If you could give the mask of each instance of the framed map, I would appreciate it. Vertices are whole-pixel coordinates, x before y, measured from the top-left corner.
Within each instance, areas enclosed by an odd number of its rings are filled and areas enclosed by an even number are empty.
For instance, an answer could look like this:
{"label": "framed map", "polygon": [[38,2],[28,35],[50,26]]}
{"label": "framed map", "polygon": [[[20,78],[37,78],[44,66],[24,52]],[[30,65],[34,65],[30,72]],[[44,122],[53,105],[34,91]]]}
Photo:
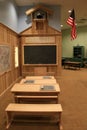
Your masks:
{"label": "framed map", "polygon": [[6,45],[0,45],[0,73],[2,73],[8,71],[10,68],[10,46]]}

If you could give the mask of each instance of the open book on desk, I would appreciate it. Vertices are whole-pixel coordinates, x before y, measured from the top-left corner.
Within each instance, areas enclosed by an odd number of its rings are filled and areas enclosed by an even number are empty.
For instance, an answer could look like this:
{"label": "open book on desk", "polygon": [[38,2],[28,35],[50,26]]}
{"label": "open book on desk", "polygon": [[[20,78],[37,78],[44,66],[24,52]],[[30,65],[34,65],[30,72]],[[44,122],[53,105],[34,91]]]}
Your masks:
{"label": "open book on desk", "polygon": [[50,90],[54,91],[55,90],[54,86],[48,85],[44,85],[40,87],[40,90],[46,90],[49,91],[47,90],[51,91]]}

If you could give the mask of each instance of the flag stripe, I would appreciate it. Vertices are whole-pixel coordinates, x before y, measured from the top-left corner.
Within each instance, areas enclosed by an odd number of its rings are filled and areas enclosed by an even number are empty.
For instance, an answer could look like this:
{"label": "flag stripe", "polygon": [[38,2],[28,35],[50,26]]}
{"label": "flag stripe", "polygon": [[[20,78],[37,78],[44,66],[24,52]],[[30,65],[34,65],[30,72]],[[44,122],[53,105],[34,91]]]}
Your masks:
{"label": "flag stripe", "polygon": [[72,28],[71,35],[73,41],[77,36],[76,32],[76,28],[75,23]]}
{"label": "flag stripe", "polygon": [[73,26],[73,18],[69,17],[67,21],[67,25],[68,24],[71,26]]}

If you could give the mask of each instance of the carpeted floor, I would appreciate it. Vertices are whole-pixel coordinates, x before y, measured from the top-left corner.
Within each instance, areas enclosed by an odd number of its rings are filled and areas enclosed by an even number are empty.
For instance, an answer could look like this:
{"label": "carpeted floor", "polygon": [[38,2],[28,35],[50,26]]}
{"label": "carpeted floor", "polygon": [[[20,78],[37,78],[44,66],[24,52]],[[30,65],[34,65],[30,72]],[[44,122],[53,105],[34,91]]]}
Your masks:
{"label": "carpeted floor", "polygon": [[60,85],[61,90],[60,99],[60,103],[61,103],[63,108],[62,121],[63,126],[64,130],[87,130],[87,69],[82,69],[80,70],[64,70],[62,71],[62,75],[58,80],[58,81]]}
{"label": "carpeted floor", "polygon": [[[62,70],[62,74],[61,76],[57,78],[57,80],[60,86],[61,91],[59,97],[59,103],[63,104],[62,105],[63,110],[62,117],[62,122],[63,130],[87,130],[87,68],[83,69],[77,70],[72,70],[64,69]],[[5,130],[6,122],[6,115],[5,111],[4,111],[6,107],[9,102],[13,102],[13,95],[8,91],[4,96],[0,98],[0,130]],[[11,130],[36,130],[40,129],[45,130],[58,130],[57,126],[53,125],[50,126],[49,124],[47,125],[43,125],[39,124],[39,125],[34,124],[28,125],[19,124],[15,125],[14,124],[8,129]]]}

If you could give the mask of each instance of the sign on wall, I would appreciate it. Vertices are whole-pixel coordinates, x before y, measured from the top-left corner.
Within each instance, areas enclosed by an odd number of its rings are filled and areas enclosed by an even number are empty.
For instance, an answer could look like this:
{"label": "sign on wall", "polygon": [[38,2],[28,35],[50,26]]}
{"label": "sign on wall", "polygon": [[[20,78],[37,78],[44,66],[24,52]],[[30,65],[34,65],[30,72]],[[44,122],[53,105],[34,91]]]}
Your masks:
{"label": "sign on wall", "polygon": [[0,73],[2,73],[8,71],[10,68],[10,47],[7,45],[0,45]]}

